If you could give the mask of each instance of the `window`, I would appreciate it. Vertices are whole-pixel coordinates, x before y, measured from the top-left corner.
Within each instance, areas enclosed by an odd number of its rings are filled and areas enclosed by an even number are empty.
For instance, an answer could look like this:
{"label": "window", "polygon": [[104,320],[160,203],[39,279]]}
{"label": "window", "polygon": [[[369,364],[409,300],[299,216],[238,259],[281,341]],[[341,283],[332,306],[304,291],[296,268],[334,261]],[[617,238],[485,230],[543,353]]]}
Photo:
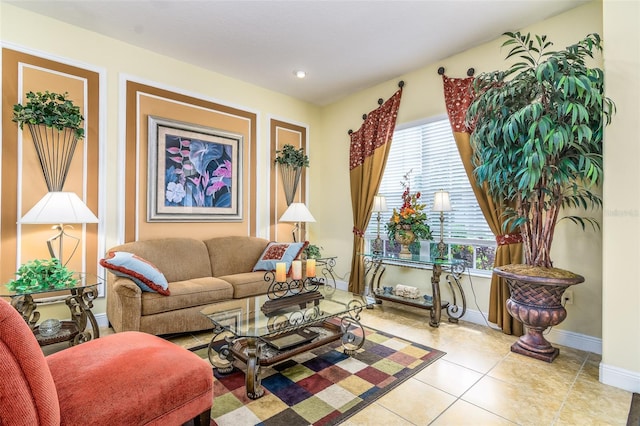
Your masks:
{"label": "window", "polygon": [[[429,244],[422,243],[420,249],[423,254],[429,253],[433,258],[437,252],[436,245],[440,238],[440,225],[439,214],[431,211],[434,193],[441,189],[449,192],[453,211],[444,213],[444,240],[452,257],[465,260],[467,268],[478,270],[492,270],[496,245],[494,236],[489,228],[479,207],[460,158],[448,119],[444,116],[428,121],[401,127],[395,131],[379,193],[385,197],[388,211],[381,213],[380,237],[386,240],[386,229],[384,225],[390,218],[393,208],[399,208],[402,201],[401,195],[403,190],[401,183],[404,175],[411,170],[410,179],[411,192],[421,191],[421,201],[427,205],[426,211],[434,240]],[[377,234],[377,213],[374,213],[367,229],[367,238],[373,240]],[[398,251],[400,246],[393,248],[386,241],[385,250]]]}

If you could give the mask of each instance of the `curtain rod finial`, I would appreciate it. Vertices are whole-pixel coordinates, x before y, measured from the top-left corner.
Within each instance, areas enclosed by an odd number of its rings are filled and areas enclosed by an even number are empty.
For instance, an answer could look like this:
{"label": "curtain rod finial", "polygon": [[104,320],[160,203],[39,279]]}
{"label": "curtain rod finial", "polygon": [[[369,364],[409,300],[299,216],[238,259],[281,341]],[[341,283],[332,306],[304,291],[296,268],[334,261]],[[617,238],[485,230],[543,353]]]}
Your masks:
{"label": "curtain rod finial", "polygon": [[367,114],[363,114],[362,117],[363,121],[364,120],[367,118]]}
{"label": "curtain rod finial", "polygon": [[441,67],[438,68],[437,73],[440,75],[444,75],[445,71],[445,68],[441,66]]}
{"label": "curtain rod finial", "polygon": [[353,132],[353,130],[351,129],[348,130],[348,135],[351,135]]}
{"label": "curtain rod finial", "polygon": [[378,102],[378,105],[382,105],[384,101],[383,100],[382,98],[379,98],[377,102]]}
{"label": "curtain rod finial", "polygon": [[468,75],[470,77],[474,75],[475,71],[476,70],[472,67],[467,70],[467,77]]}
{"label": "curtain rod finial", "polygon": [[402,79],[400,82],[399,80],[398,87],[400,88],[404,88],[402,87],[406,84],[405,83]]}

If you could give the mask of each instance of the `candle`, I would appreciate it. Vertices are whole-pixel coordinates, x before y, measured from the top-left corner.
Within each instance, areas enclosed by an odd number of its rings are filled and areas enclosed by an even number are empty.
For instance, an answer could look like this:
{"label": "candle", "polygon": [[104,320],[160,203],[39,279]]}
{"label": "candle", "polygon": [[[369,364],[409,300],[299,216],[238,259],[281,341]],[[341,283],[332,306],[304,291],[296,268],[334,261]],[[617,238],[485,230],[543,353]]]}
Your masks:
{"label": "candle", "polygon": [[277,264],[276,262],[276,269],[275,280],[278,282],[286,282],[286,263],[282,262],[278,262]]}
{"label": "candle", "polygon": [[316,260],[314,259],[307,259],[306,264],[306,276],[311,278],[316,276]]}
{"label": "candle", "polygon": [[295,280],[300,280],[302,277],[302,268],[301,261],[297,260],[292,261],[292,278]]}

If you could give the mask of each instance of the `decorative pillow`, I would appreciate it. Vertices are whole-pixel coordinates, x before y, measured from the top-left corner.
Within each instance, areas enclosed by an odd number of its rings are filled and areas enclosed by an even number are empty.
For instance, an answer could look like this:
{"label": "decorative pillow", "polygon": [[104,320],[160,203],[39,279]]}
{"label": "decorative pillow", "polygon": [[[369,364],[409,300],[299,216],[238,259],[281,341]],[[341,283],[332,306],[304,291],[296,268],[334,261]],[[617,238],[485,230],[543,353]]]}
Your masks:
{"label": "decorative pillow", "polygon": [[126,252],[110,251],[105,258],[100,260],[99,264],[110,270],[115,275],[132,279],[141,289],[142,291],[159,293],[163,295],[170,295],[166,278],[160,270],[148,261],[131,253]]}
{"label": "decorative pillow", "polygon": [[303,250],[308,245],[308,241],[297,243],[284,243],[270,242],[260,257],[253,269],[253,271],[271,271],[276,269],[276,263],[281,262],[286,263],[286,270],[288,275],[291,266],[291,262],[296,259]]}

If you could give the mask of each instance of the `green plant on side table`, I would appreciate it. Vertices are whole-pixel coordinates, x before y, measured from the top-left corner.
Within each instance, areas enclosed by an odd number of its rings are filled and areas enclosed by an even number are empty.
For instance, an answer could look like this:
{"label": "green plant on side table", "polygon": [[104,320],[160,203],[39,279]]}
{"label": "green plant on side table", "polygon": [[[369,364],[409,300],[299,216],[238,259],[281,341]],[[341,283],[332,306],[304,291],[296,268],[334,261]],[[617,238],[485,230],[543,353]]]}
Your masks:
{"label": "green plant on side table", "polygon": [[28,92],[26,95],[27,101],[25,105],[17,104],[13,105],[13,121],[18,123],[21,130],[25,124],[32,125],[42,125],[62,131],[66,128],[72,129],[78,139],[82,139],[84,135],[84,130],[82,123],[84,119],[78,106],[74,105],[72,101],[67,98],[68,92],[61,94],[45,91],[44,93],[40,92]]}
{"label": "green plant on side table", "polygon": [[[556,226],[563,208],[600,208],[603,202],[595,189],[601,184],[603,173],[603,131],[615,112],[615,103],[604,95],[604,71],[586,65],[602,47],[599,35],[591,34],[562,50],[550,51],[552,43],[543,36],[508,32],[503,47],[511,48],[506,59],[515,57],[519,60],[506,70],[479,74],[473,81],[473,90],[476,95],[467,112],[467,121],[475,128],[470,138],[474,154],[474,175],[479,186],[485,186],[496,203],[505,207],[504,231],[521,234],[525,264],[496,267],[493,271],[509,283],[510,295],[506,305],[510,314],[527,325],[527,334],[512,346],[512,351],[550,362],[558,355],[558,349],[551,346],[542,333],[547,327],[559,324],[567,315],[560,298],[568,286],[584,282],[583,276],[554,267],[550,255]],[[585,228],[586,223],[598,227],[597,221],[592,218],[573,215],[564,218]]]}
{"label": "green plant on side table", "polygon": [[74,273],[60,263],[58,259],[54,258],[52,259],[38,259],[32,260],[21,265],[16,273],[17,278],[7,283],[8,289],[20,293],[47,290],[55,290],[73,287],[77,281],[74,277]]}
{"label": "green plant on side table", "polygon": [[321,258],[321,247],[317,246],[318,245],[308,244],[303,251],[303,253],[307,259],[317,259]]}

